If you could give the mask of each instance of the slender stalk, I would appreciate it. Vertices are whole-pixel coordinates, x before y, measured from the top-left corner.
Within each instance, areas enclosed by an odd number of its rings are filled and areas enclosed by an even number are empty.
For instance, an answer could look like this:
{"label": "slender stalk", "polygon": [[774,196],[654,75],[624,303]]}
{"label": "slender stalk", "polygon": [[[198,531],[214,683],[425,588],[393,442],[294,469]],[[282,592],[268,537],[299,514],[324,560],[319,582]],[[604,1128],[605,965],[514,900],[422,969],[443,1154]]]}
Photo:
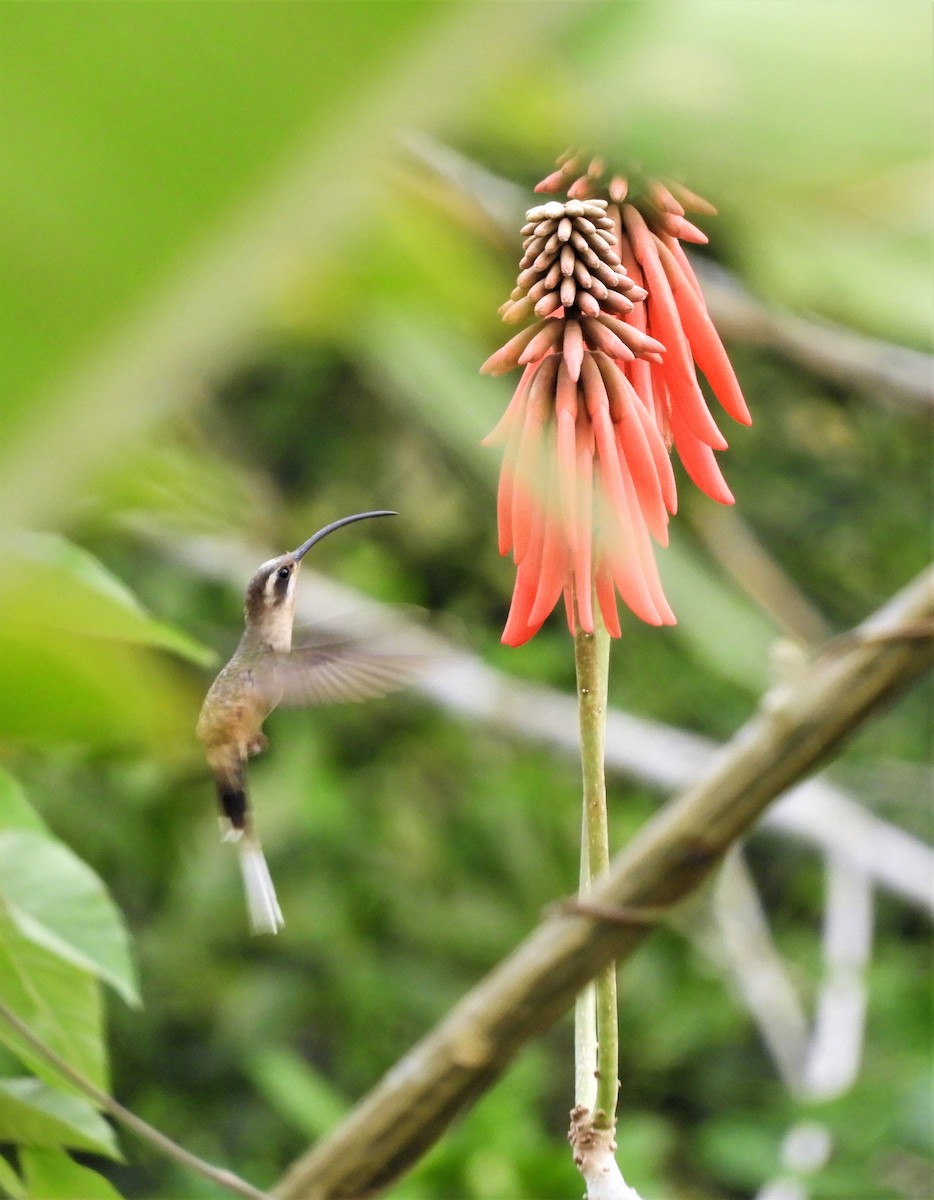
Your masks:
{"label": "slender stalk", "polygon": [[[610,638],[599,623],[593,635],[578,630],[575,639],[583,792],[583,810],[580,891],[586,894],[593,880],[609,868],[609,845],[604,752]],[[618,1087],[618,1030],[616,968],[611,962],[595,977],[592,1003],[584,993],[576,1008],[576,1102],[592,1109],[594,1128],[610,1129],[614,1127]],[[595,1091],[585,1084],[588,1071],[597,1079]],[[592,1034],[585,1024],[595,1029]]]}
{"label": "slender stalk", "polygon": [[[598,1051],[597,1032],[596,984],[591,978],[578,994],[575,1003],[575,1106],[591,1112],[597,1107],[597,1055]],[[580,881],[581,891],[587,887],[590,877],[586,812],[582,821],[581,842]]]}
{"label": "slender stalk", "polygon": [[40,1039],[24,1021],[4,1003],[0,1000],[0,1019],[16,1032],[20,1038],[60,1076],[69,1082],[98,1108],[108,1113],[117,1121],[168,1158],[235,1194],[253,1200],[270,1200],[268,1193],[262,1192],[226,1169],[217,1167],[195,1156],[129,1110],[77,1071]]}

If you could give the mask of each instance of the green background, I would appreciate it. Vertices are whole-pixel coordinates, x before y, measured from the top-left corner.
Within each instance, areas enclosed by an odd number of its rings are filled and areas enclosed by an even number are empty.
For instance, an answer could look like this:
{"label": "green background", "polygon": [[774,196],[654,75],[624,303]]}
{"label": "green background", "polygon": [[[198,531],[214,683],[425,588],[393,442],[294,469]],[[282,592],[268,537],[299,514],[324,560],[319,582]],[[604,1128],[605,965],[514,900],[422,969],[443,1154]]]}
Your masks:
{"label": "green background", "polygon": [[[108,998],[112,1087],[125,1102],[186,1145],[266,1186],[526,931],[576,879],[578,773],[572,760],[434,710],[418,697],[274,717],[270,752],[252,774],[257,811],[289,924],[275,942],[247,938],[234,864],[217,839],[213,800],[192,728],[211,670],[238,637],[241,596],[173,552],[194,533],[244,538],[270,553],[295,544],[337,514],[389,506],[401,516],[330,539],[315,565],[377,598],[429,609],[437,628],[507,672],[566,689],[574,686],[570,644],[558,620],[520,652],[498,645],[512,581],[493,529],[496,454],[477,445],[510,396],[510,381],[478,378],[477,366],[507,336],[494,314],[513,284],[521,213],[558,151],[581,141],[617,162],[680,178],[719,206],[708,252],[766,303],[918,350],[929,350],[931,311],[932,8],[921,0],[664,0],[649,2],[3,3],[0,7],[0,298],[3,356],[0,414],[0,755],[52,832],[103,878],[128,925],[144,1008]],[[928,556],[929,423],[924,415],[739,338],[729,346],[756,422],[722,458],[740,518],[832,632],[847,628],[918,571]],[[620,1163],[644,1198],[748,1197],[777,1171],[780,1138],[803,1111],[782,1086],[738,998],[688,938],[662,930],[623,973]],[[729,538],[679,475],[683,510],[662,570],[680,625],[662,633],[629,620],[612,662],[612,702],[636,713],[725,739],[754,708],[780,627],[717,562],[702,535]],[[879,896],[864,1065],[854,1088],[816,1113],[833,1131],[837,1153],[813,1182],[814,1196],[921,1200],[931,1189],[925,924],[906,903]],[[571,1031],[566,1021],[522,1056],[511,1073],[392,1195],[401,1197],[560,1197],[581,1189],[563,1141],[571,1087]],[[926,703],[915,695],[860,737],[833,774],[885,818],[923,835]],[[749,851],[773,929],[808,1006],[820,975],[821,861],[797,843],[756,836]],[[217,1193],[124,1138],[125,1164],[82,1155],[127,1196],[179,1198]],[[43,880],[72,881],[103,928],[116,920],[71,859],[13,841]],[[87,987],[86,1019],[96,1003],[91,974],[133,990],[118,935],[101,962],[72,962],[56,996]],[[657,806],[659,795],[617,778],[611,796],[614,845],[621,845]],[[97,1186],[37,1152],[30,1165],[35,1195]],[[0,819],[21,839],[22,804],[9,799]]]}

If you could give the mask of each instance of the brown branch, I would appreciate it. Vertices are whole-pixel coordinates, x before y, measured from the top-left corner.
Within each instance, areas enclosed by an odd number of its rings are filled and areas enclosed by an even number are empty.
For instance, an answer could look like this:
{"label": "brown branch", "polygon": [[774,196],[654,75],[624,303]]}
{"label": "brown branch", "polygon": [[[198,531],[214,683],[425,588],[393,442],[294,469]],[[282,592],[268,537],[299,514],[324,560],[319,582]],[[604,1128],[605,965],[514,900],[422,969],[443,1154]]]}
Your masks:
{"label": "brown branch", "polygon": [[[934,571],[912,583],[858,629],[850,640],[816,661],[798,681],[768,694],[754,717],[735,736],[702,779],[659,812],[611,864],[609,872],[586,899],[595,905],[635,910],[656,909],[676,904],[709,875],[730,845],[750,827],[774,798],[820,764],[865,720],[911,684],[934,662],[934,639],[909,636],[934,616]],[[496,1080],[525,1043],[548,1028],[570,1007],[579,988],[608,962],[627,958],[650,930],[646,925],[556,910],[468,995],[367,1094],[332,1133],[297,1161],[274,1189],[278,1200],[334,1200],[364,1197],[389,1185],[440,1137],[451,1121]]]}

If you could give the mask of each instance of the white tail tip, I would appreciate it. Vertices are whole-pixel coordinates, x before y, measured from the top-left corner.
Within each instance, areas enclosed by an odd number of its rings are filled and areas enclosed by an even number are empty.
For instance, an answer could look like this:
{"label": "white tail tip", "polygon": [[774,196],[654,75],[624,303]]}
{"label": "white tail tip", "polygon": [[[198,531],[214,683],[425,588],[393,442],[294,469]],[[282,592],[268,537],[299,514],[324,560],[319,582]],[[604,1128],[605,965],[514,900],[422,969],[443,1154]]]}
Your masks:
{"label": "white tail tip", "polygon": [[246,897],[252,934],[277,933],[284,923],[274,887],[262,849],[258,842],[250,836],[243,836],[238,843],[239,859]]}

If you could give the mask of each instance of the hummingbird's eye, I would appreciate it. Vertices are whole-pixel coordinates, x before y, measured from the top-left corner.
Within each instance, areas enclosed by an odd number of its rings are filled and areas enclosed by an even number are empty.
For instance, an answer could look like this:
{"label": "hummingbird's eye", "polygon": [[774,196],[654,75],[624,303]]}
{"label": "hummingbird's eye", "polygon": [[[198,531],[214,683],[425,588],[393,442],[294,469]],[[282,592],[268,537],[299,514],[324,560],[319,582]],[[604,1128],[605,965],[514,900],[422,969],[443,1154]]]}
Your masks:
{"label": "hummingbird's eye", "polygon": [[279,568],[277,572],[278,578],[283,579],[283,580],[288,579],[291,573],[291,569],[287,566],[284,566]]}

